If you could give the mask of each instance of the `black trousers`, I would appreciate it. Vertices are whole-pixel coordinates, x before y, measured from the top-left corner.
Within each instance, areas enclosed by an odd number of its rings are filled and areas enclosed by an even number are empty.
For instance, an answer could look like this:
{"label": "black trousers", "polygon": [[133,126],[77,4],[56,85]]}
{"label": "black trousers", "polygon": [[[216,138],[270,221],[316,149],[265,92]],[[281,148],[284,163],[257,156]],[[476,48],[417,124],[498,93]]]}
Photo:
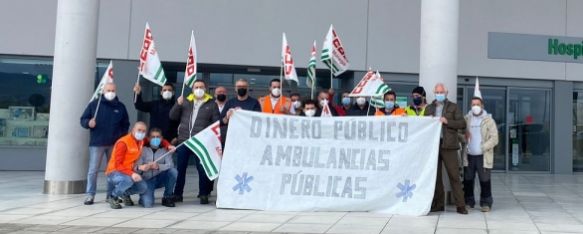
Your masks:
{"label": "black trousers", "polygon": [[189,158],[194,157],[199,179],[199,191],[198,196],[207,196],[211,193],[213,186],[213,182],[209,180],[205,173],[204,169],[200,162],[199,158],[187,147],[179,147],[176,152],[177,154],[177,165],[178,175],[174,192],[174,194],[178,196],[182,196],[183,194],[185,183],[186,171],[188,166]]}
{"label": "black trousers", "polygon": [[468,166],[464,168],[464,191],[465,201],[467,205],[473,206],[476,204],[474,194],[475,176],[477,172],[480,183],[480,206],[487,206],[492,207],[493,201],[491,190],[491,169],[483,168],[483,155],[468,155]]}

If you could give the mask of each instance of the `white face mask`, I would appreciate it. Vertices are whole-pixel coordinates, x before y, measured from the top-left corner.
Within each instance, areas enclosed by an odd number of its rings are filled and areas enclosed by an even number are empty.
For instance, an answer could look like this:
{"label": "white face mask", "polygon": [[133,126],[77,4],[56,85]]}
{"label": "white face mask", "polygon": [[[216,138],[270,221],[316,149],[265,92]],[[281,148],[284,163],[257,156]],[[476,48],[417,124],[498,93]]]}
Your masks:
{"label": "white face mask", "polygon": [[143,140],[145,137],[146,133],[144,132],[134,132],[134,134],[133,134],[135,139],[139,141]]}
{"label": "white face mask", "polygon": [[301,107],[301,102],[299,101],[294,101],[293,103],[293,107],[296,108],[296,109]]}
{"label": "white face mask", "polygon": [[328,100],[327,99],[323,99],[320,101],[320,105],[323,107],[327,105],[328,104]]}
{"label": "white face mask", "polygon": [[482,110],[481,106],[472,106],[471,110],[474,115],[479,115],[482,111]]}
{"label": "white face mask", "polygon": [[307,110],[304,112],[307,117],[313,117],[315,115],[316,111],[317,110],[311,109],[309,110]]}
{"label": "white face mask", "polygon": [[277,97],[279,97],[281,94],[281,90],[278,88],[273,88],[271,92],[272,96]]}
{"label": "white face mask", "polygon": [[204,89],[200,88],[195,88],[197,89],[194,89],[193,93],[197,98],[201,98],[203,97],[205,92],[204,93]]}
{"label": "white face mask", "polygon": [[105,91],[104,96],[108,101],[111,101],[115,99],[116,95],[116,93],[114,92],[106,92]]}
{"label": "white face mask", "polygon": [[162,91],[162,96],[164,100],[170,100],[172,98],[173,94],[173,92],[171,91],[164,91],[163,93]]}
{"label": "white face mask", "polygon": [[362,106],[363,105],[366,103],[366,99],[364,97],[360,97],[358,98],[357,98],[356,102],[357,104]]}

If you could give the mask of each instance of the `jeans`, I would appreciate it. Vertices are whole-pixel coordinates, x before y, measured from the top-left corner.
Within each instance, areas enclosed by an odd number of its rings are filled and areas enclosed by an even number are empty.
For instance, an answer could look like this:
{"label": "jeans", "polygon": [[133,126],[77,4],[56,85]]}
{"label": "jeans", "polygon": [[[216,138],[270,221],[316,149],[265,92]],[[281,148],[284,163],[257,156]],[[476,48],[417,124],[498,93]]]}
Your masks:
{"label": "jeans", "polygon": [[111,193],[112,196],[117,197],[128,196],[134,194],[142,194],[146,192],[148,186],[145,181],[135,182],[132,180],[131,176],[115,171],[108,175],[108,183],[113,187],[113,191]]}
{"label": "jeans", "polygon": [[[103,158],[105,155],[106,163],[109,161],[112,148],[112,146],[89,146],[89,164],[87,176],[87,181],[86,194],[91,196],[95,196],[96,192],[97,180],[97,176]],[[109,196],[111,192],[110,186],[108,186],[107,191],[107,195]]]}
{"label": "jeans", "polygon": [[180,147],[176,149],[177,157],[177,167],[178,175],[174,192],[174,195],[182,196],[184,190],[186,173],[188,162],[190,157],[194,157],[196,167],[198,172],[199,184],[199,196],[207,196],[212,192],[213,182],[209,180],[205,173],[204,169],[200,162],[199,158],[187,147]]}
{"label": "jeans", "polygon": [[146,192],[140,195],[140,199],[144,207],[148,208],[152,207],[154,203],[155,197],[154,198],[155,189],[164,187],[164,193],[163,197],[167,198],[172,196],[176,182],[178,171],[174,168],[170,168],[147,180],[146,179],[147,188]]}
{"label": "jeans", "polygon": [[485,206],[492,207],[493,201],[491,190],[491,169],[483,168],[483,155],[468,155],[468,166],[464,168],[464,187],[465,201],[468,205],[473,206],[475,205],[474,190],[474,181],[477,172],[480,183],[480,206]]}

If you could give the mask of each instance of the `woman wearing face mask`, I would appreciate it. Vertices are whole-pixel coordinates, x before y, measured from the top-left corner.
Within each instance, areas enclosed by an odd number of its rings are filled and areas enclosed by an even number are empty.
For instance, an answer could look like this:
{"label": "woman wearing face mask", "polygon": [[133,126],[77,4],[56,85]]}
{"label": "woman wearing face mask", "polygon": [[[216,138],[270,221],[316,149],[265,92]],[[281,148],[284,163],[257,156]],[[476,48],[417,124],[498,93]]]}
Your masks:
{"label": "woman wearing face mask", "polygon": [[303,109],[301,113],[300,112],[300,116],[311,117],[317,117],[316,114],[318,111],[318,107],[317,102],[311,99],[307,99],[309,100],[305,100],[303,104]]}
{"label": "woman wearing face mask", "polygon": [[150,114],[150,121],[149,123],[152,128],[158,128],[162,130],[162,134],[169,140],[175,140],[177,134],[178,122],[170,120],[169,113],[172,107],[175,103],[174,94],[174,87],[170,83],[166,83],[161,89],[159,98],[157,100],[149,101],[143,101],[141,93],[141,86],[138,84],[135,85],[133,90],[137,94],[136,101],[134,105],[137,110]]}
{"label": "woman wearing face mask", "polygon": [[358,97],[357,99],[356,97],[356,105],[353,105],[346,115],[351,116],[370,116],[374,115],[375,111],[375,109],[373,108],[369,108],[369,104],[366,99],[367,98],[362,97]]}

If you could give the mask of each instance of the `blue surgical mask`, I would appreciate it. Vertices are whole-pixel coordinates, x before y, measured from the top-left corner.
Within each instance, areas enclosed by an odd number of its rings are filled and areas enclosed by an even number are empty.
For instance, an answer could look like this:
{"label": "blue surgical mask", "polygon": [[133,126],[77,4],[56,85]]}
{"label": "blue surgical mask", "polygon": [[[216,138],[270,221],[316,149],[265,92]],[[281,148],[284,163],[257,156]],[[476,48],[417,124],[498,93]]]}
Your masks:
{"label": "blue surgical mask", "polygon": [[155,138],[151,138],[150,141],[150,146],[153,148],[158,148],[160,146],[161,142],[161,138],[157,137],[153,137]]}
{"label": "blue surgical mask", "polygon": [[145,132],[136,132],[133,134],[136,140],[140,141],[144,139],[146,134]]}
{"label": "blue surgical mask", "polygon": [[394,101],[385,101],[385,108],[388,109],[393,109],[395,104]]}
{"label": "blue surgical mask", "polygon": [[444,102],[446,98],[445,94],[435,94],[435,99],[439,102]]}
{"label": "blue surgical mask", "polygon": [[351,104],[351,99],[349,97],[345,97],[343,98],[342,99],[342,104],[346,106]]}

